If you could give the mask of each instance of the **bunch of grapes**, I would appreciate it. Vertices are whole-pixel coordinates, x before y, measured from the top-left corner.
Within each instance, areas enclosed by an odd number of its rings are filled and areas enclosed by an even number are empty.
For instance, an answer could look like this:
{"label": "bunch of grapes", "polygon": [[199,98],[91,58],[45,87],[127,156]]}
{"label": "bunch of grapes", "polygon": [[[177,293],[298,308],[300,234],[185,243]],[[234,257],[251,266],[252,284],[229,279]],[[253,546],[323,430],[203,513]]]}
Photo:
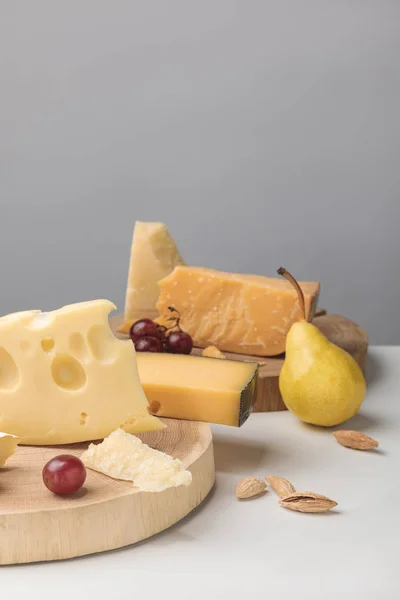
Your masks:
{"label": "bunch of grapes", "polygon": [[179,354],[190,354],[193,347],[193,342],[191,336],[180,328],[180,314],[173,307],[169,307],[170,312],[176,314],[168,319],[173,323],[169,328],[159,325],[150,319],[141,319],[137,321],[131,326],[129,334],[134,345],[137,352],[165,352]]}

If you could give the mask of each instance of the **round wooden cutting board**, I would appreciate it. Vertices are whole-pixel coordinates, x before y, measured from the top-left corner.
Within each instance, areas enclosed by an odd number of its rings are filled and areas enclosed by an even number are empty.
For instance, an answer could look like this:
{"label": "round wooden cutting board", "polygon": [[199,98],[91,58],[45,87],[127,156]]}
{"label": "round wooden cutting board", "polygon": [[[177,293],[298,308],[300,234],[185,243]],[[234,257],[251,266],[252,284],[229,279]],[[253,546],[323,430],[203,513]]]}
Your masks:
{"label": "round wooden cutting board", "polygon": [[213,486],[215,478],[214,458],[211,432],[207,424],[169,419],[163,419],[167,426],[165,430],[138,435],[142,440],[150,446],[180,459],[193,475],[192,483],[188,486],[181,486],[156,493],[141,492],[129,482],[116,481],[106,476],[88,469],[86,482],[83,488],[71,496],[59,497],[49,492],[42,482],[42,469],[46,462],[56,455],[67,453],[79,456],[86,449],[88,444],[80,444],[56,447],[20,447],[1,470],[0,487],[0,564],[10,564],[63,559],[119,548],[147,538],[169,527],[184,517],[203,501]]}
{"label": "round wooden cutting board", "polygon": [[[368,337],[367,332],[350,320],[339,315],[329,314],[323,309],[318,309],[314,318],[313,322],[328,339],[352,355],[362,369],[364,369],[368,346]],[[279,374],[284,361],[284,356],[274,357],[262,357],[224,352],[225,356],[234,360],[258,362],[260,366],[256,402],[253,408],[254,412],[264,412],[286,410],[279,389]],[[110,319],[111,327],[115,334],[122,339],[128,337],[116,331],[123,321],[123,316],[119,315]],[[201,355],[202,348],[193,348],[192,354]]]}

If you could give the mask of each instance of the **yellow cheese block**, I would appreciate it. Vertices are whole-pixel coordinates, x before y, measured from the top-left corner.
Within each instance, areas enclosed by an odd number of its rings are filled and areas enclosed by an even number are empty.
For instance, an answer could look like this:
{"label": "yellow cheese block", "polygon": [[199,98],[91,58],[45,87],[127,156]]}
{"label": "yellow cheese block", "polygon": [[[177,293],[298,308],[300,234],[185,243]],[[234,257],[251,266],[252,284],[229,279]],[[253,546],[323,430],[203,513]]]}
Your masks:
{"label": "yellow cheese block", "polygon": [[0,318],[0,430],[11,432],[21,438],[21,444],[41,445],[74,443],[103,438],[119,427],[131,433],[160,429],[164,427],[160,420],[149,414],[148,403],[138,377],[134,348],[132,342],[118,340],[111,332],[108,322],[108,314],[117,307],[107,300],[97,300],[66,306],[53,312],[27,311],[13,314]]}
{"label": "yellow cheese block", "polygon": [[234,426],[241,426],[249,416],[255,401],[258,376],[258,364],[185,355],[147,353],[137,353],[137,362],[140,380],[150,404],[151,411],[158,416],[223,424]]}
{"label": "yellow cheese block", "polygon": [[138,318],[146,316],[151,318],[157,316],[156,305],[159,294],[158,281],[168,275],[176,266],[185,264],[173,239],[170,235],[166,226],[162,223],[142,222],[135,222],[132,242],[125,303],[125,322],[129,324],[124,329],[129,331],[130,325]]}
{"label": "yellow cheese block", "polygon": [[[178,266],[166,277],[159,282],[160,294],[157,307],[161,316],[156,320],[161,324],[167,324],[171,306],[180,313],[182,329],[191,335],[195,346],[203,347],[214,345],[223,351],[263,356],[275,356],[284,352],[286,336],[292,324],[301,317],[297,295],[290,283],[281,279],[250,275],[233,274],[197,267]],[[307,314],[314,315],[319,293],[319,282],[299,282],[304,293]]]}

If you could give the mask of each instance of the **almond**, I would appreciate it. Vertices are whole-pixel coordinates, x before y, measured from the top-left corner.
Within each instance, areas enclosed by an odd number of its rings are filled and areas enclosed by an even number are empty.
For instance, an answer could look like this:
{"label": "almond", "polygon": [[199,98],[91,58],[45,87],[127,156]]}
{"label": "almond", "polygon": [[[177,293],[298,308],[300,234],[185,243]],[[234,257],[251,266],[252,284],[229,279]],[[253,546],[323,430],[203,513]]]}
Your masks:
{"label": "almond", "polygon": [[284,478],[275,476],[266,476],[267,481],[278,495],[282,498],[290,495],[296,491],[294,487],[291,482]]}
{"label": "almond", "polygon": [[260,494],[266,491],[266,483],[262,479],[255,477],[248,477],[238,482],[236,489],[236,497],[240,499],[246,499]]}
{"label": "almond", "polygon": [[345,430],[340,430],[333,432],[333,434],[337,441],[342,445],[349,448],[360,450],[367,450],[379,447],[379,442],[363,433],[357,431]]}
{"label": "almond", "polygon": [[295,511],[310,513],[319,513],[326,512],[338,505],[336,502],[322,495],[311,492],[296,492],[281,499],[279,503],[282,507]]}

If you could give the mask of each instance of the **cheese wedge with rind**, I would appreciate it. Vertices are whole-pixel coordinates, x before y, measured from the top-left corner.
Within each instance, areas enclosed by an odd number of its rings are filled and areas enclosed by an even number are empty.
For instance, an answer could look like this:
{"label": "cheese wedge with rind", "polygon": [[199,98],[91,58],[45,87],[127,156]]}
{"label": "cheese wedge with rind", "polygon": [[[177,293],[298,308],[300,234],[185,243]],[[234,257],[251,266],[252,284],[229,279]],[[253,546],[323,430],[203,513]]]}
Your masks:
{"label": "cheese wedge with rind", "polygon": [[158,416],[187,420],[202,421],[239,427],[245,422],[250,415],[256,398],[259,365],[256,363],[225,360],[188,355],[145,353],[137,353],[137,361],[139,376],[150,405],[151,411]]}
{"label": "cheese wedge with rind", "polygon": [[190,484],[192,480],[192,474],[186,469],[181,461],[148,446],[138,438],[125,432],[121,428],[112,433],[100,444],[91,444],[87,450],[80,457],[86,467],[118,480],[132,481],[141,491],[154,492],[159,492],[171,487]]}
{"label": "cheese wedge with rind", "polygon": [[[228,273],[199,267],[177,266],[168,276],[159,281],[160,294],[157,306],[160,316],[155,320],[162,325],[167,325],[171,306],[180,313],[182,329],[191,335],[195,346],[204,347],[214,345],[222,351],[262,356],[275,356],[284,352],[286,336],[292,324],[301,317],[297,294],[289,282],[276,278]],[[313,316],[319,296],[319,282],[299,282],[304,293],[307,314]]]}
{"label": "cheese wedge with rind", "polygon": [[165,224],[157,222],[146,222],[136,221],[134,228],[131,249],[125,304],[125,323],[129,323],[124,329],[129,328],[133,321],[139,318],[157,316],[156,304],[159,296],[158,281],[168,275],[176,266],[185,264],[173,239],[170,235]]}
{"label": "cheese wedge with rind", "polygon": [[65,444],[103,438],[119,427],[133,433],[164,428],[163,422],[149,414],[149,406],[138,377],[134,347],[130,341],[119,340],[112,334],[108,321],[108,314],[116,308],[109,300],[95,300],[66,306],[52,312],[28,311],[13,314],[0,318],[0,429],[11,432],[20,437],[22,444],[42,445]]}

